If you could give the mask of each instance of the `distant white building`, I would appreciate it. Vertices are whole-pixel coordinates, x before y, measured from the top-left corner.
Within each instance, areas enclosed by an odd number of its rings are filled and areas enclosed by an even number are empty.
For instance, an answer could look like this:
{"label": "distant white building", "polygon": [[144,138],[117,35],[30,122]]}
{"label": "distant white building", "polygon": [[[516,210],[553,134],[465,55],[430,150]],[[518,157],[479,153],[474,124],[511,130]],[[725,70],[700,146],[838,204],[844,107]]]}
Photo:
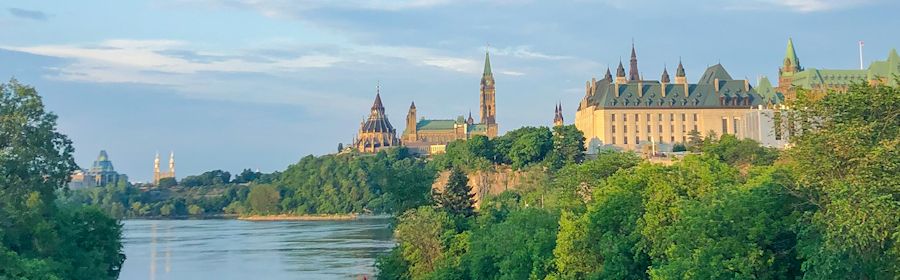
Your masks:
{"label": "distant white building", "polygon": [[745,138],[752,139],[760,143],[762,146],[783,149],[789,144],[790,134],[785,121],[787,116],[786,110],[782,108],[771,109],[760,106],[755,109],[745,114],[743,135]]}

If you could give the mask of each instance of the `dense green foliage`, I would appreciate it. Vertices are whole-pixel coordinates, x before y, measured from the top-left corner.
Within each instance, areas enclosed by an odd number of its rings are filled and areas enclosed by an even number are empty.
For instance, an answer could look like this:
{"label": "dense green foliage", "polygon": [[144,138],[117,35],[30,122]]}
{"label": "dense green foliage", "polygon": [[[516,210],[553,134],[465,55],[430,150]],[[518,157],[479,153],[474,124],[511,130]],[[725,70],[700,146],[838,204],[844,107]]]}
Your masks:
{"label": "dense green foliage", "polygon": [[[436,206],[423,206],[401,215],[395,234],[399,246],[378,260],[379,279],[896,279],[900,272],[900,87],[855,85],[846,93],[835,93],[818,100],[801,99],[787,119],[796,127],[790,148],[783,153],[731,135],[699,137],[695,132],[687,146],[696,153],[667,165],[643,162],[632,153],[604,152],[582,162],[569,158],[560,168],[528,169],[547,173],[544,179],[487,198],[474,216],[467,218]],[[483,158],[491,163],[527,166],[536,163],[542,152],[547,138],[539,129],[527,128],[504,140],[492,141],[494,158],[476,156],[464,145],[448,152],[442,166],[470,164],[472,158]],[[512,151],[514,145],[524,151]]]}
{"label": "dense green foliage", "polygon": [[474,203],[472,189],[468,184],[468,179],[465,173],[459,168],[453,168],[448,178],[448,182],[441,192],[435,191],[433,195],[435,204],[442,209],[452,215],[456,215],[464,217],[469,217],[474,215]]}
{"label": "dense green foliage", "polygon": [[77,168],[72,157],[73,147],[67,137],[56,130],[56,116],[44,110],[43,104],[35,89],[13,80],[0,86],[0,164],[0,279],[117,279],[124,258],[120,241],[121,227],[119,223],[96,209],[77,206],[59,205],[55,193],[68,182],[69,174]]}
{"label": "dense green foliage", "polygon": [[516,169],[521,169],[533,165],[543,165],[553,168],[559,168],[567,162],[581,162],[584,158],[584,135],[573,125],[559,126],[552,129],[545,127],[525,127],[510,131],[502,136],[492,139],[482,136],[475,136],[468,140],[458,140],[447,145],[446,153],[434,157],[432,164],[436,169],[444,170],[454,166],[470,170],[484,170],[489,168],[493,165],[509,165]]}

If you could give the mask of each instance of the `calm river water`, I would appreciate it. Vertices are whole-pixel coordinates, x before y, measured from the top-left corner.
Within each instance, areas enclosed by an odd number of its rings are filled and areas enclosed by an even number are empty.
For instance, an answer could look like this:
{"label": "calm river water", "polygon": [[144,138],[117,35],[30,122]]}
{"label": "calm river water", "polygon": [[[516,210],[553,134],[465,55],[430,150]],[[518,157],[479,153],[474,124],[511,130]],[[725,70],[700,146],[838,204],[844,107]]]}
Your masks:
{"label": "calm river water", "polygon": [[371,277],[374,273],[374,260],[377,254],[387,251],[393,246],[388,218],[366,218],[353,221],[319,221],[255,222],[232,220],[124,220],[124,250],[127,257],[119,279],[160,279],[260,279],[361,279],[362,274]]}

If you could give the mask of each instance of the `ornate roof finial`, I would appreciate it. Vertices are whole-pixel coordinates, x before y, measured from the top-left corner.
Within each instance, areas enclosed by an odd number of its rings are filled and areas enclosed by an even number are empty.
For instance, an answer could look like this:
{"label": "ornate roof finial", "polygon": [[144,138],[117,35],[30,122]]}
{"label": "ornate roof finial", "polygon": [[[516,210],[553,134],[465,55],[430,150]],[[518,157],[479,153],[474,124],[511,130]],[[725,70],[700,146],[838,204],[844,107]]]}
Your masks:
{"label": "ornate roof finial", "polygon": [[682,60],[680,56],[679,58],[679,62],[676,71],[676,77],[685,77],[685,72],[682,64]]}

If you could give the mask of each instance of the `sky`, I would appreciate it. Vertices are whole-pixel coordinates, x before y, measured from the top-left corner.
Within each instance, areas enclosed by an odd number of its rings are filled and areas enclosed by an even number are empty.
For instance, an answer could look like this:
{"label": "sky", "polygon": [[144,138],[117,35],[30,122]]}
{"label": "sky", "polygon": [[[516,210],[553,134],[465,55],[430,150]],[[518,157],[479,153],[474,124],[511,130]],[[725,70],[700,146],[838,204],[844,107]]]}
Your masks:
{"label": "sky", "polygon": [[689,80],[697,80],[707,66],[722,63],[733,77],[750,79],[753,85],[761,75],[775,79],[788,39],[792,37],[803,67],[842,69],[859,68],[857,42],[865,41],[864,62],[884,59],[890,49],[900,46],[898,33],[900,2],[889,0],[600,0],[596,1],[462,0],[160,0],[148,1],[62,0],[0,1],[0,82],[13,78],[36,87],[48,109],[59,116],[58,129],[74,141],[76,162],[88,167],[102,148],[107,151],[117,171],[128,174],[132,181],[148,181],[152,176],[153,155],[159,151],[166,163],[168,152],[175,151],[178,178],[220,168],[234,173],[246,168],[269,172],[283,169],[308,154],[319,155],[335,152],[338,144],[350,142],[374,99],[377,83],[390,120],[401,133],[409,104],[414,100],[420,117],[452,119],[478,109],[479,86],[485,51],[489,49],[496,82],[497,118],[501,132],[524,126],[552,125],[554,104],[561,101],[567,122],[571,123],[586,82],[629,58],[632,41],[637,51],[640,71],[647,79],[657,79],[665,67],[671,72],[681,58]]}

